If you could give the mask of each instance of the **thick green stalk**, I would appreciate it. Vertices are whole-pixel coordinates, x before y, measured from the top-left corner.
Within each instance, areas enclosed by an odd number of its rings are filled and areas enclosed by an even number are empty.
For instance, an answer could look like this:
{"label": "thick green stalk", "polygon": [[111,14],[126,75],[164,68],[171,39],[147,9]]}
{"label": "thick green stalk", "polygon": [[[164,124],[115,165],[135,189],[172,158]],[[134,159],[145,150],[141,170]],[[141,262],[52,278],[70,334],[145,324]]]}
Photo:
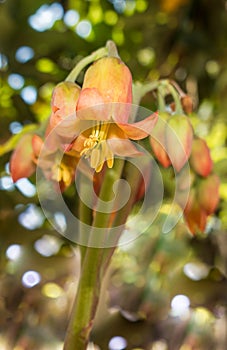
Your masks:
{"label": "thick green stalk", "polygon": [[85,255],[83,259],[83,266],[81,272],[81,276],[74,305],[72,311],[71,319],[68,328],[64,346],[64,350],[86,350],[89,339],[89,336],[92,328],[97,307],[100,293],[102,277],[100,268],[102,263],[102,250],[98,248],[87,247]]}
{"label": "thick green stalk", "polygon": [[78,63],[72,70],[66,78],[65,81],[74,82],[75,82],[78,76],[83,69],[89,64],[102,57],[107,56],[108,52],[108,48],[104,47],[93,52],[91,55],[87,56],[80,61]]}
{"label": "thick green stalk", "polygon": [[[116,247],[108,248],[81,247],[81,252],[83,257],[82,264],[81,274],[76,297],[75,302],[73,307],[63,350],[85,350],[89,341],[89,337],[93,324],[96,311],[98,304],[102,280],[104,276],[106,269],[103,269],[103,266],[107,267],[104,256],[104,251],[111,250],[111,256]],[[109,201],[113,198],[112,186],[116,180],[120,179],[124,163],[124,161],[117,159],[115,162],[113,169],[108,169],[105,175],[101,189],[99,198],[104,201]],[[97,210],[93,224],[93,227],[106,228],[109,222],[110,216],[111,214],[98,211]],[[83,207],[81,213],[88,214]],[[97,209],[100,207],[97,204]]]}

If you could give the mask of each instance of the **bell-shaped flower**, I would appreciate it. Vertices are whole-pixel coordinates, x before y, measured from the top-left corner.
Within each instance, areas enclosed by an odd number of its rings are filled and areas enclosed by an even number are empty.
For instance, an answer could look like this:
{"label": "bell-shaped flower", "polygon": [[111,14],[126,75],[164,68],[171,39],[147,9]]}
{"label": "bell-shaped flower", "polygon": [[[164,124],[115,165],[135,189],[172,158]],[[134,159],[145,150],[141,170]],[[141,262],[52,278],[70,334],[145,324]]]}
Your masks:
{"label": "bell-shaped flower", "polygon": [[205,230],[207,217],[208,215],[205,210],[200,204],[197,197],[196,189],[191,189],[186,207],[184,209],[184,218],[191,233],[194,234],[198,232],[202,232]]}
{"label": "bell-shaped flower", "polygon": [[[78,154],[74,151],[63,150],[61,145],[57,145],[56,149],[51,147],[52,142],[56,140],[56,138],[51,139],[52,134],[50,134],[44,142],[39,135],[33,135],[32,143],[35,160],[36,165],[41,169],[46,179],[55,183],[55,188],[59,189],[63,192],[72,182],[74,178],[75,172],[79,158]],[[48,143],[48,138],[50,139]]]}
{"label": "bell-shaped flower", "polygon": [[193,130],[191,124],[189,120],[186,116],[182,115],[172,115],[168,120],[168,126],[166,129],[166,137],[167,153],[170,159],[173,166],[176,170],[178,172],[181,170],[187,161],[191,153],[192,144],[193,136]]}
{"label": "bell-shaped flower", "polygon": [[56,86],[53,91],[51,103],[51,114],[49,122],[49,131],[57,125],[64,119],[69,116],[75,114],[77,101],[80,93],[81,88],[76,84],[72,82],[63,81]]}
{"label": "bell-shaped flower", "polygon": [[33,151],[32,142],[33,134],[24,134],[26,135],[22,136],[15,149],[10,159],[10,170],[13,181],[15,182],[21,178],[31,176],[35,171],[34,155]]}
{"label": "bell-shaped flower", "polygon": [[212,170],[213,166],[213,163],[210,155],[210,151],[206,143],[206,141],[200,138],[197,138],[193,140],[192,146],[192,150],[190,158],[190,164],[195,172],[199,175],[205,177],[209,175]]}
{"label": "bell-shaped flower", "polygon": [[149,138],[151,146],[155,156],[162,165],[163,167],[167,168],[171,164],[178,173],[181,170],[187,161],[190,155],[191,151],[193,136],[193,130],[191,124],[189,120],[186,116],[182,115],[171,115],[171,116],[167,113],[159,112],[159,119],[154,129],[152,130],[150,138]]}
{"label": "bell-shaped flower", "polygon": [[170,166],[171,162],[167,153],[166,137],[166,133],[167,119],[169,118],[169,114],[167,113],[159,112],[159,118],[154,129],[153,129],[149,138],[150,144],[151,146],[155,156],[162,165],[162,166],[166,168]]}
{"label": "bell-shaped flower", "polygon": [[211,174],[205,178],[200,180],[198,188],[198,200],[201,206],[206,212],[209,215],[213,213],[216,209],[218,205],[219,201],[219,191],[220,181],[219,177],[215,174]]}
{"label": "bell-shaped flower", "polygon": [[157,120],[157,114],[153,114],[138,122],[134,123],[128,123],[129,117],[131,113],[135,112],[135,106],[131,105],[132,99],[132,79],[130,71],[127,67],[120,59],[113,57],[106,57],[97,61],[89,67],[85,74],[84,81],[77,105],[77,115],[74,124],[74,131],[77,135],[73,144],[73,149],[89,160],[91,166],[96,172],[100,172],[105,162],[110,169],[113,165],[114,161],[114,155],[125,156],[135,156],[141,154],[129,139],[134,140],[139,140],[148,136],[153,128]]}

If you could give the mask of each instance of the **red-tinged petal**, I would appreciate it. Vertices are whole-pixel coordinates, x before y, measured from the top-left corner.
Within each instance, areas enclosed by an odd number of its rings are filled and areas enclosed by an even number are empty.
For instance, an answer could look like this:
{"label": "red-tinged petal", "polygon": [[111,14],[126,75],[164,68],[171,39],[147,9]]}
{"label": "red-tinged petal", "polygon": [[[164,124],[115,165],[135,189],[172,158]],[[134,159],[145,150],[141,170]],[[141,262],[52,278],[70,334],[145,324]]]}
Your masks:
{"label": "red-tinged petal", "polygon": [[199,139],[194,139],[192,145],[192,150],[190,158],[190,164],[195,172],[200,175],[204,177],[208,176],[212,170],[213,166],[213,163],[210,155],[210,151],[205,141],[205,140],[198,138]]}
{"label": "red-tinged petal", "polygon": [[171,164],[171,162],[164,148],[155,138],[151,137],[150,137],[149,141],[155,156],[160,163],[165,168],[169,167]]}
{"label": "red-tinged petal", "polygon": [[205,211],[200,205],[196,197],[195,191],[193,189],[190,194],[188,202],[184,211],[184,217],[189,229],[190,230],[192,234],[194,234],[198,232],[204,232],[206,225],[207,215]]}
{"label": "red-tinged petal", "polygon": [[73,114],[75,114],[77,101],[81,90],[79,86],[77,84],[70,82],[60,82],[55,88],[53,92],[52,101],[51,103],[52,107],[52,113],[50,119],[50,124],[51,128],[53,128],[58,124],[65,118]]}
{"label": "red-tinged petal", "polygon": [[38,157],[40,153],[44,143],[41,137],[37,135],[33,135],[32,140],[32,146],[35,158],[36,157]]}
{"label": "red-tinged petal", "polygon": [[193,131],[192,127],[188,118],[182,115],[174,115],[168,120],[168,124],[166,128],[166,136],[167,152],[173,166],[178,173],[180,171],[187,161],[190,155],[191,151],[193,136]]}
{"label": "red-tinged petal", "polygon": [[71,116],[61,121],[61,123],[55,127],[51,133],[51,135],[54,139],[55,136],[52,136],[52,135],[56,135],[56,138],[59,136],[61,140],[62,143],[70,143],[79,133],[83,131],[83,126],[80,120],[74,116]]}
{"label": "red-tinged petal", "polygon": [[144,138],[151,134],[152,130],[155,126],[156,123],[158,119],[158,116],[155,112],[154,114],[141,121],[134,123],[130,124],[126,124],[118,123],[116,119],[116,121],[117,125],[121,128],[128,137],[129,138],[133,140],[139,140]]}
{"label": "red-tinged petal", "polygon": [[135,157],[143,154],[137,150],[137,149],[130,140],[126,139],[112,138],[110,139],[108,139],[107,142],[113,154],[118,155],[124,157]]}
{"label": "red-tinged petal", "polygon": [[205,178],[206,179],[201,179],[198,189],[198,200],[200,204],[206,212],[209,215],[213,213],[216,209],[218,205],[219,201],[219,191],[220,181],[219,177],[215,174],[212,174]]}
{"label": "red-tinged petal", "polygon": [[10,170],[13,181],[15,182],[21,178],[30,176],[34,173],[35,169],[35,165],[33,161],[33,157],[34,157],[33,153],[32,142],[33,135],[31,134],[26,134],[21,138],[14,151],[11,157],[10,162]]}
{"label": "red-tinged petal", "polygon": [[84,88],[81,92],[79,97],[77,105],[76,110],[79,111],[82,109],[86,109],[89,111],[87,111],[89,115],[86,115],[86,113],[80,113],[81,116],[80,119],[95,119],[92,115],[93,113],[97,113],[97,112],[96,108],[90,108],[98,105],[103,105],[105,102],[102,96],[99,92],[97,88]]}

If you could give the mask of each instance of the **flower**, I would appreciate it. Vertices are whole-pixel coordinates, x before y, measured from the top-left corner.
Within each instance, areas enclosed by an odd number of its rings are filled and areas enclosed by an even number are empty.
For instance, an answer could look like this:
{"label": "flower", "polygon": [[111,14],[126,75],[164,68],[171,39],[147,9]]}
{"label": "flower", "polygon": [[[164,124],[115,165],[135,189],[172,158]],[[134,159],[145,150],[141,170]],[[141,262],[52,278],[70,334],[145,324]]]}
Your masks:
{"label": "flower", "polygon": [[[193,235],[198,231],[203,232],[205,228],[208,216],[214,213],[218,205],[219,201],[219,188],[220,182],[219,177],[215,174],[211,174],[203,179],[198,177],[194,179],[194,183],[190,190],[189,196],[185,207],[185,199],[188,192],[189,187],[181,189],[178,193],[176,199],[178,203],[182,208],[184,212],[184,217],[190,231]],[[194,173],[194,178],[196,175]]]}
{"label": "flower", "polygon": [[192,146],[192,150],[190,158],[190,164],[195,172],[199,175],[204,177],[208,176],[211,172],[213,167],[213,163],[210,155],[210,151],[206,143],[203,139],[198,138],[193,140]]}
{"label": "flower", "polygon": [[77,104],[77,114],[75,124],[75,130],[77,134],[72,148],[78,152],[81,156],[89,159],[90,165],[97,172],[101,171],[105,162],[109,168],[112,168],[114,161],[114,155],[125,156],[134,156],[141,154],[129,140],[139,140],[148,136],[157,121],[157,114],[154,114],[139,122],[130,124],[128,120],[133,107],[131,104],[132,100],[132,79],[130,71],[127,67],[120,59],[113,57],[106,57],[97,61],[87,69],[85,76],[81,92]]}
{"label": "flower", "polygon": [[171,164],[178,173],[181,170],[187,161],[190,155],[192,146],[193,134],[193,130],[190,122],[188,118],[184,115],[170,115],[162,112],[156,126],[152,132],[150,138],[149,137],[150,144],[155,155],[158,160],[163,166],[167,168]]}
{"label": "flower", "polygon": [[21,178],[30,176],[35,172],[34,155],[32,146],[32,142],[33,134],[29,133],[22,136],[15,149],[10,159],[10,170],[13,181],[15,182]]}
{"label": "flower", "polygon": [[205,229],[208,214],[207,213],[204,208],[200,205],[197,199],[197,194],[195,189],[191,189],[188,201],[184,210],[184,217],[189,229],[190,230],[192,234],[194,234],[198,232],[203,232]]}
{"label": "flower", "polygon": [[201,206],[206,211],[208,215],[212,214],[216,209],[218,205],[219,201],[219,191],[220,181],[219,177],[215,174],[211,174],[205,178],[200,180],[198,188],[198,200]]}
{"label": "flower", "polygon": [[72,82],[69,82],[65,81],[60,83],[54,88],[52,96],[51,105],[51,110],[52,110],[49,122],[50,126],[50,129],[52,129],[57,125],[65,118],[76,113],[76,106],[79,95],[81,88],[76,84]]}

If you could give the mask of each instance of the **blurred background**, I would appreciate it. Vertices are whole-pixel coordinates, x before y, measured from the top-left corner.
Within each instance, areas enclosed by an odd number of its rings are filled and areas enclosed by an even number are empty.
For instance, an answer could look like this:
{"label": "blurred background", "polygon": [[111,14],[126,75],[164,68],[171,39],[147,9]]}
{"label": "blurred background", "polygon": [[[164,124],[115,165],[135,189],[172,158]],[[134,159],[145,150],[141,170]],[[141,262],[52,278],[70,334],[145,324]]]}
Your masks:
{"label": "blurred background", "polygon": [[[154,223],[151,231],[145,233],[133,243],[119,248],[114,257],[107,277],[89,349],[120,350],[128,349],[163,350],[223,350],[227,348],[227,158],[227,129],[226,125],[227,97],[227,2],[223,0],[105,0],[64,0],[60,1],[0,0],[0,221],[0,350],[58,350],[62,349],[71,303],[75,295],[79,272],[79,256],[77,248],[57,233],[44,217],[37,197],[34,178],[20,180],[13,184],[9,171],[9,155],[17,142],[19,133],[34,129],[49,117],[51,93],[56,83],[62,81],[79,60],[112,39],[117,44],[121,58],[129,67],[135,81],[148,81],[161,78],[173,78],[193,99],[196,107],[190,118],[198,136],[205,138],[211,150],[215,170],[221,178],[220,196],[221,200],[215,215],[209,219],[205,234],[192,238],[182,220],[168,235],[160,234],[160,227],[166,215],[169,203],[168,193],[168,170],[165,174],[166,196],[158,218]],[[149,93],[143,101],[144,105],[154,110],[157,106],[153,97]],[[55,213],[56,225],[63,229],[66,223],[61,213]],[[66,198],[73,211],[74,206],[73,193],[67,191]],[[77,81],[82,83],[82,73]]]}

